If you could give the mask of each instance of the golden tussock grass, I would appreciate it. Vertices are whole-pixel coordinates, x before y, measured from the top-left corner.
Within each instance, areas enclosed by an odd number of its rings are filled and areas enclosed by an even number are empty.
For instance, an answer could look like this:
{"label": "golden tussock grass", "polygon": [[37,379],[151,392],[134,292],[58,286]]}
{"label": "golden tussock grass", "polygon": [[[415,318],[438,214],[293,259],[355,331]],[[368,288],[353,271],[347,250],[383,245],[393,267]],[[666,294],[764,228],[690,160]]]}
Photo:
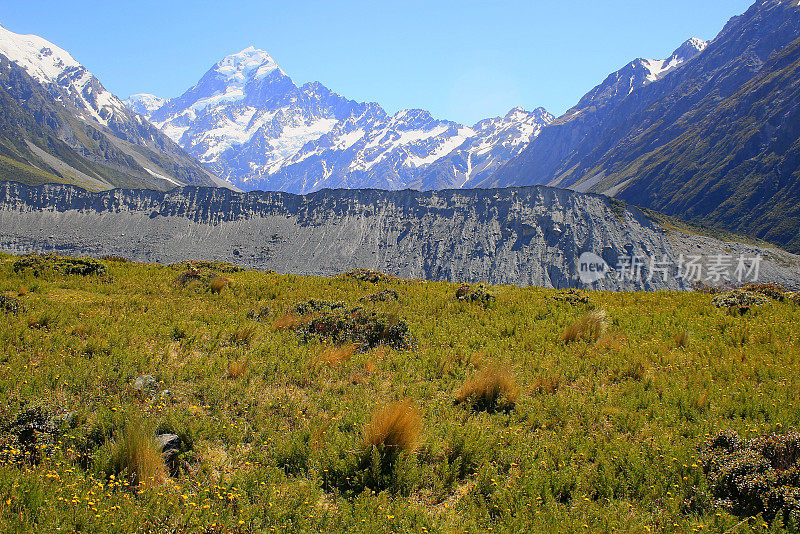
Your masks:
{"label": "golden tussock grass", "polygon": [[117,444],[117,448],[114,460],[118,472],[126,471],[132,485],[147,487],[152,487],[162,484],[167,478],[166,468],[160,451],[152,435],[143,424],[132,422],[126,425],[122,438]]}
{"label": "golden tussock grass", "polygon": [[364,444],[367,448],[380,447],[402,451],[411,452],[419,446],[421,437],[422,420],[418,409],[415,404],[408,400],[405,400],[377,409],[373,414],[369,423],[364,426],[363,431]]}
{"label": "golden tussock grass", "polygon": [[518,396],[518,390],[516,386],[516,381],[513,375],[507,368],[496,365],[491,365],[483,368],[472,377],[466,380],[455,395],[455,403],[470,402],[476,410],[494,411],[500,409],[511,409],[516,403]]}
{"label": "golden tussock grass", "polygon": [[540,394],[555,394],[561,386],[561,379],[558,377],[549,376],[547,377],[540,377],[534,382],[533,389],[534,392]]}
{"label": "golden tussock grass", "polygon": [[231,283],[231,279],[221,276],[214,276],[209,282],[209,287],[212,293],[216,294],[220,294],[224,288],[228,287]]}
{"label": "golden tussock grass", "polygon": [[588,312],[575,322],[566,328],[562,337],[564,343],[570,343],[580,340],[584,340],[588,342],[596,342],[605,332],[608,324],[607,313],[602,309]]}
{"label": "golden tussock grass", "polygon": [[318,360],[332,368],[344,362],[349,361],[356,352],[357,348],[354,344],[349,344],[345,345],[328,347],[323,350],[318,356]]}
{"label": "golden tussock grass", "polygon": [[306,317],[302,317],[296,314],[288,313],[280,317],[276,318],[273,324],[273,330],[280,331],[295,330],[308,324],[311,318]]}
{"label": "golden tussock grass", "polygon": [[27,287],[23,286],[18,289],[17,294],[20,297],[27,295],[29,291]]}
{"label": "golden tussock grass", "polygon": [[689,330],[681,330],[676,332],[673,338],[676,347],[687,347],[691,341],[691,336]]}
{"label": "golden tussock grass", "polygon": [[241,378],[246,373],[249,366],[249,360],[245,358],[241,358],[243,359],[233,360],[228,362],[227,369],[227,377],[231,379]]}

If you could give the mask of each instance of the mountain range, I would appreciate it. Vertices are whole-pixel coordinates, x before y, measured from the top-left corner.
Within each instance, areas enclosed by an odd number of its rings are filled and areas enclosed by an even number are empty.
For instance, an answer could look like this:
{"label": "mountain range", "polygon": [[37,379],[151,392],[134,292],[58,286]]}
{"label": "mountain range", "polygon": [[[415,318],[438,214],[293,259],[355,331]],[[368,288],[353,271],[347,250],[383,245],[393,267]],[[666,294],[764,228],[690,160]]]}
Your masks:
{"label": "mountain range", "polygon": [[432,117],[429,112],[419,109],[403,110],[391,115],[376,103],[363,103],[344,98],[317,81],[298,86],[275,62],[267,52],[250,47],[217,62],[194,86],[175,99],[165,99],[149,94],[132,95],[126,102],[216,173],[242,189],[280,190],[301,193],[327,188],[437,189],[462,187],[466,181],[488,177],[501,165],[519,153],[554,117],[541,107],[530,112],[516,107],[504,116],[482,120],[471,127]]}
{"label": "mountain range", "polygon": [[473,181],[466,186],[497,187],[528,184],[544,184],[611,195],[634,204],[771,241],[794,251],[800,250],[800,4],[794,0],[759,0],[742,15],[731,19],[716,38],[693,59],[663,75],[656,83],[649,83],[623,96],[614,86],[614,74],[570,111],[550,124],[531,144],[488,179]]}
{"label": "mountain range", "polygon": [[101,190],[116,187],[137,187],[163,190],[186,184],[228,186],[140,115],[133,112],[115,96],[104,88],[100,81],[66,51],[37,36],[16,34],[0,26],[0,173],[7,179],[13,179],[32,184],[54,182],[79,185],[88,189]]}
{"label": "mountain range", "polygon": [[221,59],[192,87],[174,99],[139,93],[123,102],[103,88],[99,81],[65,51],[39,37],[16,35],[0,27],[0,170],[2,177],[27,183],[62,182],[97,190],[120,186],[163,189],[186,184],[305,193],[327,188],[432,189],[547,185],[603,194],[694,221],[758,237],[800,251],[800,7],[796,0],[758,0],[747,12],[730,20],[713,42],[690,38],[664,60],[636,59],[610,75],[558,119],[543,109],[512,108],[505,116],[486,119],[470,126],[436,118],[423,109],[412,109],[390,114],[376,103],[351,101],[315,81],[298,86],[265,51],[251,47]]}

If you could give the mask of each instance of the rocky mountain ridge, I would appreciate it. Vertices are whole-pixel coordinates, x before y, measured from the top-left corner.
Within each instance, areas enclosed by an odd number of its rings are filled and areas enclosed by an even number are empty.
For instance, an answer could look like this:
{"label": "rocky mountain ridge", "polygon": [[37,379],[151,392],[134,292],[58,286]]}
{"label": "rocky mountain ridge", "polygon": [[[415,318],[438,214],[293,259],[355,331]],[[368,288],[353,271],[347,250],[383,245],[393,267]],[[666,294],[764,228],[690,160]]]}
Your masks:
{"label": "rocky mountain ridge", "polygon": [[[492,190],[396,191],[370,190],[324,190],[303,196],[280,192],[237,193],[226,189],[187,187],[169,191],[121,190],[93,193],[71,186],[48,185],[33,187],[7,182],[0,184],[0,226],[6,229],[0,237],[0,249],[7,252],[57,252],[75,255],[122,255],[134,260],[168,263],[190,259],[226,260],[248,267],[300,274],[330,275],[361,267],[379,270],[404,278],[498,283],[552,287],[584,287],[578,266],[584,253],[594,253],[616,271],[626,257],[653,257],[678,263],[682,254],[762,256],[761,280],[777,281],[791,287],[800,285],[800,258],[779,250],[701,237],[687,233],[670,232],[637,209],[621,207],[605,197],[540,186]],[[599,289],[683,289],[690,285],[676,277],[648,276],[625,278],[618,271],[587,286]]]}

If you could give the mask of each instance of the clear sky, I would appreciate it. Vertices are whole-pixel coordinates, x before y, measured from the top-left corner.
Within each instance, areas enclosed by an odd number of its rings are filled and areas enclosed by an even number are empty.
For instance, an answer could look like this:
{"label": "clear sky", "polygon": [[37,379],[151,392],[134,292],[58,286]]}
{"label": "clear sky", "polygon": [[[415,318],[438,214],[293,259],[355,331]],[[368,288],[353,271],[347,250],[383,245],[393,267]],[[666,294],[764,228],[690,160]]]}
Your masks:
{"label": "clear sky", "polygon": [[123,98],[141,91],[174,98],[190,87],[220,58],[252,45],[267,51],[297,84],[317,80],[349,99],[378,102],[390,112],[405,108],[425,108],[437,117],[467,123],[502,114],[517,105],[530,109],[542,106],[558,116],[612,72],[636,57],[665,58],[688,37],[713,38],[729,18],[745,11],[755,0],[669,0],[662,2],[631,0],[424,1],[418,0],[326,1],[85,0],[6,0],[0,4],[0,24],[17,33],[35,33],[63,47],[94,73],[108,89]]}

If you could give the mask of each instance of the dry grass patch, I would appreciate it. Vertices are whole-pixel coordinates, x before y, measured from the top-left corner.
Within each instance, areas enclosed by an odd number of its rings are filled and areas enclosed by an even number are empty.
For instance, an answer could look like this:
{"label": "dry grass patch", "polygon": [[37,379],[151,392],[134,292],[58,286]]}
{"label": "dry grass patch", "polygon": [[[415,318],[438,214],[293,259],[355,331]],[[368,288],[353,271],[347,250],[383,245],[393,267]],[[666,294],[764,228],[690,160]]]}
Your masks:
{"label": "dry grass patch", "polygon": [[562,338],[565,343],[575,342],[581,340],[589,342],[596,342],[605,333],[608,323],[607,313],[601,309],[588,312],[575,322],[566,328]]}
{"label": "dry grass patch", "polygon": [[282,316],[275,319],[273,323],[273,329],[277,331],[286,331],[295,330],[307,326],[310,320],[310,316],[302,316],[291,313],[287,313]]}
{"label": "dry grass patch", "polygon": [[397,403],[380,408],[374,412],[370,421],[363,429],[364,445],[368,448],[375,447],[399,451],[412,452],[419,446],[421,439],[422,420],[418,408],[410,400],[404,400]]}
{"label": "dry grass patch", "polygon": [[220,294],[225,288],[230,286],[231,282],[229,278],[221,276],[214,276],[209,282],[209,287],[210,291],[214,294]]}
{"label": "dry grass patch", "polygon": [[357,350],[356,345],[352,344],[334,346],[325,348],[318,356],[319,361],[330,367],[334,367],[342,363],[350,360]]}
{"label": "dry grass patch", "polygon": [[241,359],[233,360],[229,361],[227,367],[227,377],[230,379],[236,379],[241,377],[245,375],[249,366],[249,360],[246,358],[239,358]]}
{"label": "dry grass patch", "polygon": [[681,330],[676,332],[673,338],[676,347],[681,347],[685,348],[690,344],[691,338],[691,333],[687,330]]}
{"label": "dry grass patch", "polygon": [[518,396],[516,381],[512,373],[505,367],[495,365],[485,367],[464,383],[455,395],[456,404],[467,403],[471,404],[474,410],[491,412],[500,411],[510,411],[515,407]]}
{"label": "dry grass patch", "polygon": [[166,467],[153,435],[144,423],[133,421],[126,425],[121,439],[110,444],[109,454],[101,468],[108,475],[112,474],[126,476],[131,485],[148,488],[160,485],[167,479]]}

